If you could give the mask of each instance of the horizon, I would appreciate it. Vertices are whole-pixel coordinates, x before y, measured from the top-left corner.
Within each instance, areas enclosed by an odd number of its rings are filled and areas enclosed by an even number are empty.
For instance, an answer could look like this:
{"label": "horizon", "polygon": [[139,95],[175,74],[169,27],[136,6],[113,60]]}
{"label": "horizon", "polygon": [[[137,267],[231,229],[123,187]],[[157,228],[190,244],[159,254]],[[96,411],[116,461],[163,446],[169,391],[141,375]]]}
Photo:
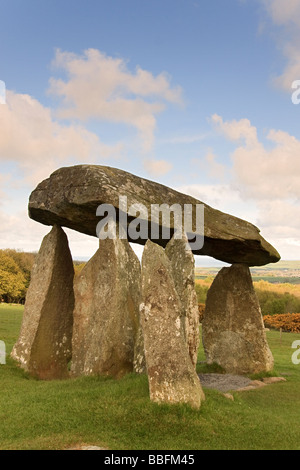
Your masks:
{"label": "horizon", "polygon": [[[207,256],[203,255],[194,255],[195,263],[195,269],[200,268],[220,268],[230,266],[230,263],[223,262],[212,257]],[[270,266],[276,268],[276,266],[286,262],[291,263],[300,263],[300,260],[281,259],[275,263],[269,263],[265,265],[259,266],[250,266],[250,269],[262,269],[266,267],[270,268]],[[130,242],[131,247],[135,252],[139,260],[141,261],[142,253],[144,246],[137,243]],[[88,262],[95,253],[92,253],[90,257],[84,256],[79,256],[75,257],[72,255],[73,262]],[[8,248],[0,248],[1,250],[10,249],[15,250],[19,252],[24,252],[20,249],[11,248],[7,247]],[[25,253],[34,254],[38,254],[38,251],[25,251]]]}

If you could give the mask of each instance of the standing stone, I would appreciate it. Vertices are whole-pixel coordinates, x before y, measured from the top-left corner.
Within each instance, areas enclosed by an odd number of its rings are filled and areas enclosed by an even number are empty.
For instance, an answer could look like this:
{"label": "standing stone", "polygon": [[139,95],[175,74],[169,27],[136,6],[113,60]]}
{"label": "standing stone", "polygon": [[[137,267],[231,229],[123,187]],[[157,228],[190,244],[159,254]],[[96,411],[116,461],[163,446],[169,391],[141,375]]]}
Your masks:
{"label": "standing stone", "polygon": [[33,375],[41,379],[59,379],[68,377],[68,363],[71,358],[71,349],[74,299],[73,286],[74,268],[66,234],[59,226],[54,226],[49,234],[44,238],[31,273],[31,280],[26,299],[22,326],[19,338],[12,351],[12,357],[19,362],[24,369]]}
{"label": "standing stone", "polygon": [[260,306],[254,289],[249,268],[241,264],[235,264],[230,267],[222,268],[216,277],[207,294],[206,307],[202,326],[203,344],[208,364],[217,363],[228,373],[239,374],[252,374],[272,370],[273,366],[273,357],[267,343]]}
{"label": "standing stone", "polygon": [[199,313],[197,295],[195,289],[195,276],[194,271],[195,265],[193,253],[189,248],[187,237],[183,234],[181,239],[176,239],[173,237],[166,247],[165,251],[171,263],[172,269],[172,273],[175,284],[175,287],[181,301],[182,307],[181,316],[181,320],[188,350],[193,365],[196,369],[197,358],[199,345]]}
{"label": "standing stone", "polygon": [[143,299],[140,307],[144,338],[144,343],[150,394],[150,399],[155,402],[178,403],[186,403],[198,409],[204,396],[199,379],[193,366],[190,358],[185,339],[181,320],[182,306],[174,284],[171,264],[163,248],[148,240],[145,247],[142,259],[142,293]]}
{"label": "standing stone", "polygon": [[144,338],[141,321],[140,314],[140,310],[139,313],[139,324],[135,343],[134,350],[134,357],[133,366],[134,372],[140,374],[147,373],[145,354],[144,347]]}
{"label": "standing stone", "polygon": [[75,300],[73,336],[73,353],[71,371],[73,375],[105,375],[120,377],[126,373],[133,371],[133,365],[135,350],[135,345],[139,323],[140,285],[140,263],[127,240],[116,239],[99,240],[99,249],[75,278],[74,286]]}

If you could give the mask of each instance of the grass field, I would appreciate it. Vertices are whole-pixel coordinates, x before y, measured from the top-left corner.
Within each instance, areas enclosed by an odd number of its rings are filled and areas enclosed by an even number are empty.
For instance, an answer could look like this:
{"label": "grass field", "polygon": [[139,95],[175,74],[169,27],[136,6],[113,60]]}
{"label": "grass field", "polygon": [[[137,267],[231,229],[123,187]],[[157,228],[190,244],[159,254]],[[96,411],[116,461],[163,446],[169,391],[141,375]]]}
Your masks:
{"label": "grass field", "polygon": [[[275,359],[275,370],[278,375],[284,375],[287,381],[246,392],[233,392],[234,401],[228,400],[220,392],[205,389],[206,399],[198,412],[186,406],[159,406],[149,401],[147,377],[130,374],[118,381],[106,378],[90,377],[48,382],[35,380],[24,373],[8,356],[6,365],[0,365],[0,449],[63,449],[81,444],[97,445],[111,449],[153,450],[242,449],[279,449],[300,450],[300,366],[292,363],[291,356],[294,351],[291,347],[293,341],[300,339],[299,334],[283,333],[281,337],[278,332],[270,331],[266,334]],[[0,339],[4,340],[9,354],[18,335],[23,307],[0,305]],[[199,361],[204,359],[202,347],[200,348]]]}

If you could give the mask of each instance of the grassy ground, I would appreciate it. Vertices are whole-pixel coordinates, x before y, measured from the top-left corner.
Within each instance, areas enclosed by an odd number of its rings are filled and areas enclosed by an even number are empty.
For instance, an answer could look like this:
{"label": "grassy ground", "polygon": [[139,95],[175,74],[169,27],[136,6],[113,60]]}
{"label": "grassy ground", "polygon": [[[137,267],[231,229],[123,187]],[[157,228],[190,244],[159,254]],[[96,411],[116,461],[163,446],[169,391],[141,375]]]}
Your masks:
{"label": "grassy ground", "polygon": [[[300,338],[299,334],[283,333],[280,339],[280,332],[270,331],[267,337],[275,359],[275,370],[278,375],[285,374],[287,381],[247,392],[233,392],[234,401],[228,400],[219,392],[205,389],[206,399],[198,412],[186,406],[159,406],[149,401],[147,377],[131,374],[118,381],[112,379],[91,377],[49,382],[39,381],[28,377],[8,356],[6,365],[0,365],[0,449],[62,449],[81,444],[97,445],[111,449],[180,450],[215,449],[300,449],[300,365],[294,365],[290,359],[294,351],[291,347],[293,341]],[[8,354],[18,335],[22,314],[22,307],[0,305],[0,339],[5,340]],[[203,361],[203,351],[199,350],[199,359]]]}

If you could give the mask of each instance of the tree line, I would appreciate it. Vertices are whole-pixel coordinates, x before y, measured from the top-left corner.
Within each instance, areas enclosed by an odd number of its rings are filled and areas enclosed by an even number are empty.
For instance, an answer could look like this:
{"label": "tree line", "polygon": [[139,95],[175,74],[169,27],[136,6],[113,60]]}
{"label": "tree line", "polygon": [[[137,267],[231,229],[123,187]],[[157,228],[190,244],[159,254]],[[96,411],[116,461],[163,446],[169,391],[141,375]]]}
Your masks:
{"label": "tree line", "polygon": [[0,301],[10,303],[12,302],[17,303],[24,303],[26,294],[30,281],[31,271],[36,255],[35,253],[31,253],[23,252],[12,249],[2,249],[0,252]]}
{"label": "tree line", "polygon": [[[299,284],[295,285],[285,284],[272,284],[266,281],[261,281],[257,282],[254,282],[254,287],[261,309],[263,315],[273,315],[291,313],[300,313],[300,293]],[[212,278],[206,278],[205,280],[199,279],[196,280],[196,291],[199,303],[205,304],[208,290],[213,280]]]}
{"label": "tree line", "polygon": [[[0,302],[11,303],[19,303],[23,304],[25,301],[26,293],[30,283],[31,276],[31,272],[37,253],[25,252],[12,249],[0,249]],[[79,274],[85,264],[84,262],[74,261],[74,266],[75,274]]]}
{"label": "tree line", "polygon": [[[31,276],[31,272],[37,253],[32,253],[14,250],[15,249],[2,249],[0,252],[0,302],[15,303],[24,303]],[[300,312],[300,292],[299,285],[295,286],[278,284],[277,285],[271,284],[265,281],[254,282],[255,290],[257,294],[263,315],[269,315],[282,314],[290,312],[295,313]],[[199,303],[205,304],[207,292],[214,278],[207,278],[204,280],[196,279],[196,290]],[[75,275],[78,275],[85,265],[85,262],[74,261]]]}

